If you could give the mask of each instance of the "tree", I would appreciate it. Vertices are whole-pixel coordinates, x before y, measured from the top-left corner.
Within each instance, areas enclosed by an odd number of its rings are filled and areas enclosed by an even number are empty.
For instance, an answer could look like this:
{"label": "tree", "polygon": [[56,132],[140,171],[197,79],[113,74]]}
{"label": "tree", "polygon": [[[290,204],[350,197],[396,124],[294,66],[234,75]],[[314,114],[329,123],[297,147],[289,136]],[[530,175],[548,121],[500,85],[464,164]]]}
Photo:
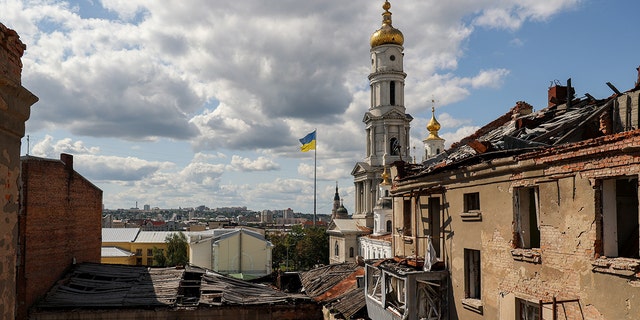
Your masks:
{"label": "tree", "polygon": [[167,259],[164,253],[164,250],[156,247],[154,247],[153,250],[153,266],[161,267],[165,267],[167,264]]}
{"label": "tree", "polygon": [[319,227],[304,228],[299,225],[294,225],[289,233],[282,233],[270,235],[268,239],[274,246],[272,253],[273,269],[283,269],[287,271],[295,271],[308,270],[319,264],[327,264],[329,260],[328,244],[329,239],[325,228]]}
{"label": "tree", "polygon": [[165,243],[167,243],[167,256],[166,265],[171,267],[180,265],[185,266],[188,262],[188,257],[187,253],[188,247],[187,239],[184,233],[180,232],[176,233],[173,233],[165,238]]}

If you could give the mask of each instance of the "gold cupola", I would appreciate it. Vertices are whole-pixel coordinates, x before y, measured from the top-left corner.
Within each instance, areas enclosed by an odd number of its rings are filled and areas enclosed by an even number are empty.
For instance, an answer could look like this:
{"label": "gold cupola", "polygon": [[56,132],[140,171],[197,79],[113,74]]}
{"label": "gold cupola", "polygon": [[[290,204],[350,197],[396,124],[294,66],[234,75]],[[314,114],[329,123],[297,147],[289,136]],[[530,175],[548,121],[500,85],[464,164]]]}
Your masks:
{"label": "gold cupola", "polygon": [[389,10],[391,6],[389,2],[385,0],[382,8],[386,11],[382,14],[383,20],[381,28],[374,32],[370,38],[370,42],[371,48],[381,45],[386,44],[393,44],[402,46],[404,42],[404,37],[401,31],[397,29],[392,26],[392,21],[391,17],[392,13]]}
{"label": "gold cupola", "polygon": [[429,136],[424,140],[442,140],[442,138],[438,136],[438,131],[440,130],[441,126],[435,117],[435,107],[432,106],[432,117],[426,127],[429,132]]}

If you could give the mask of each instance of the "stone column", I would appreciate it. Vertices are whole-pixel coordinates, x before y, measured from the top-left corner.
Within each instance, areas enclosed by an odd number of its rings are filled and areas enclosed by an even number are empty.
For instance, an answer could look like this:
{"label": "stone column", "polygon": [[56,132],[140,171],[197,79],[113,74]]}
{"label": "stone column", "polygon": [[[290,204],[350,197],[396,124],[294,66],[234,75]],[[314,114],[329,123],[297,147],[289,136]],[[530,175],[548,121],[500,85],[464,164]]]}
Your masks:
{"label": "stone column", "polygon": [[21,140],[25,132],[25,123],[30,114],[30,106],[39,99],[21,85],[21,75],[22,67],[21,58],[26,47],[19,39],[18,34],[0,23],[0,193],[0,319],[14,319],[16,315],[17,302],[16,287],[16,270],[19,252],[18,247],[18,235],[20,155]]}

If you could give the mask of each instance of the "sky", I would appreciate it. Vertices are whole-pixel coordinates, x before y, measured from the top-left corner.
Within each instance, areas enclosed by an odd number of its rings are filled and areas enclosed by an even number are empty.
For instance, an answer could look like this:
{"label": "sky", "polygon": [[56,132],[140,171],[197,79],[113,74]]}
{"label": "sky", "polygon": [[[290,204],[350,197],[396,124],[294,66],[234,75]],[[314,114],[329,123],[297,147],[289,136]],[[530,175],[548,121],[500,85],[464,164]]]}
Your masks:
{"label": "sky", "polygon": [[[187,0],[175,1],[94,0],[65,1],[49,0],[0,0],[0,23],[17,31],[27,48],[23,57],[22,85],[41,99],[32,106],[21,154],[58,159],[61,153],[73,154],[75,170],[103,190],[103,202],[107,210],[147,205],[164,208],[245,206],[252,210],[292,208],[295,212],[314,213],[314,151],[300,152],[298,139],[317,129],[316,172],[316,213],[330,214],[336,181],[346,208],[352,213],[354,205],[352,168],[365,157],[365,128],[362,120],[369,107],[369,36],[381,26],[383,0],[266,1],[260,0],[224,1]],[[404,33],[405,102],[406,110],[414,118],[411,124],[412,155],[420,162],[432,105],[442,126],[440,134],[450,145],[506,112],[518,101],[528,101],[536,111],[546,106],[548,86],[571,79],[578,96],[610,97],[609,81],[622,92],[634,86],[640,61],[638,36],[640,1],[572,0],[390,0],[393,25]]]}

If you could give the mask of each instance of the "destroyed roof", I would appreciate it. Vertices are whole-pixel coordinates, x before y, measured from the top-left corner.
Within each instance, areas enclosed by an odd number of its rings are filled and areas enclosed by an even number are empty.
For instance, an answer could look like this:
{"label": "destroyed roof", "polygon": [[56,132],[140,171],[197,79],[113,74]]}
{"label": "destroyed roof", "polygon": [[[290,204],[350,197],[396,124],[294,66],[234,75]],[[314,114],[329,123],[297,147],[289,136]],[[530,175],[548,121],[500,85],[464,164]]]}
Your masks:
{"label": "destroyed roof", "polygon": [[516,155],[553,146],[580,141],[605,135],[600,130],[600,117],[610,116],[610,111],[616,96],[601,100],[585,99],[575,99],[570,106],[565,105],[553,106],[534,112],[531,106],[525,102],[520,101],[509,112],[484,126],[473,134],[455,143],[446,151],[418,165],[414,164],[405,164],[398,168],[399,181],[415,178],[448,169],[466,166],[497,158]]}
{"label": "destroyed roof", "polygon": [[88,263],[75,264],[74,266],[47,294],[35,307],[41,309],[93,308],[97,309],[110,308],[139,308],[160,307],[171,308],[189,306],[234,305],[287,304],[298,301],[311,301],[308,296],[301,294],[290,294],[279,291],[267,285],[250,283],[197,267],[188,266],[184,269],[168,268],[151,268],[140,266]]}
{"label": "destroyed roof", "polygon": [[342,263],[340,264],[333,264],[317,268],[300,274],[301,282],[305,292],[315,300],[324,304],[331,309],[338,311],[347,319],[365,307],[366,303],[363,290],[358,287],[357,278],[364,275],[364,268],[355,263]]}
{"label": "destroyed roof", "polygon": [[90,307],[131,307],[170,306],[175,302],[183,270],[177,270],[173,268],[164,268],[150,269],[140,266],[111,265],[90,263],[75,264],[72,269],[62,280],[57,283],[37,306],[39,308],[67,308]]}
{"label": "destroyed roof", "polygon": [[306,295],[286,293],[264,284],[253,283],[223,275],[214,271],[206,270],[202,275],[200,286],[200,297],[199,304],[204,305],[253,305],[283,303],[290,303],[299,300],[310,300]]}

